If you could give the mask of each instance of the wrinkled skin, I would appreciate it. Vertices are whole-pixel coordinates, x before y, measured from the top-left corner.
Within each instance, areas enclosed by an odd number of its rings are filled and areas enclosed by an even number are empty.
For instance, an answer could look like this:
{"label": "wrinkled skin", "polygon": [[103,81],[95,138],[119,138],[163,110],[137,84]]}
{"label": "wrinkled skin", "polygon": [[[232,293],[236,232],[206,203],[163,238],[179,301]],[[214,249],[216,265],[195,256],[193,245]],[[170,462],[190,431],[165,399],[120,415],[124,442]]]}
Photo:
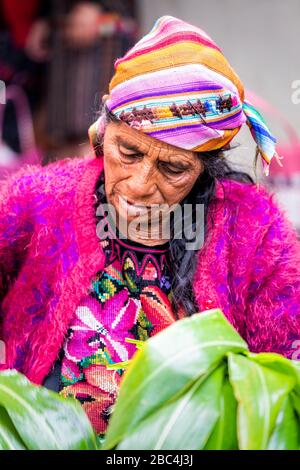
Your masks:
{"label": "wrinkled skin", "polygon": [[[127,226],[135,218],[145,212],[149,214],[150,206],[154,204],[163,204],[168,207],[181,202],[190,191],[199,175],[203,169],[203,165],[195,152],[179,148],[160,141],[138,130],[132,128],[125,123],[117,123],[111,122],[106,127],[103,144],[104,158],[105,184],[107,201],[114,206],[116,213],[118,226],[121,217],[126,219]],[[168,241],[161,236],[161,219],[158,219],[156,227],[151,226],[152,230],[148,227],[146,232],[141,232],[137,229],[129,234],[129,238],[151,247]],[[138,211],[137,206],[147,206],[148,211],[144,208],[142,213]],[[128,207],[124,200],[133,205],[128,212]],[[123,203],[119,196],[123,198]]]}

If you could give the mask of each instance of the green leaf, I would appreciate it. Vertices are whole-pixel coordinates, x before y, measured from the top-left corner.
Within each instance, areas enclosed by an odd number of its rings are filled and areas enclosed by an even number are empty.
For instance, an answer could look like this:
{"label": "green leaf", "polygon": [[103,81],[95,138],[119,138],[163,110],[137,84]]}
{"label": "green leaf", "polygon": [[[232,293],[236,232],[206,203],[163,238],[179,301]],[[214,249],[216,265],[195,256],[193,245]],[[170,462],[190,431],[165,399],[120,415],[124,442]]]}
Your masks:
{"label": "green leaf", "polygon": [[238,402],[238,432],[239,448],[245,450],[254,450],[266,449],[269,439],[274,427],[277,416],[285,398],[293,388],[295,384],[295,379],[291,377],[261,365],[254,358],[250,359],[241,355],[235,355],[229,352],[228,356],[229,378],[236,398]]}
{"label": "green leaf", "polygon": [[0,450],[25,450],[25,446],[17,432],[7,413],[4,408],[0,407]]}
{"label": "green leaf", "polygon": [[294,390],[291,394],[291,398],[293,405],[295,411],[298,416],[299,424],[300,426],[300,397]]}
{"label": "green leaf", "polygon": [[193,383],[219,364],[228,352],[243,352],[247,350],[247,345],[230,324],[219,309],[214,309],[180,320],[147,341],[142,348],[137,351],[124,377],[106,435],[106,448],[113,448],[126,436],[134,432],[140,422],[155,411],[190,388]]}
{"label": "green leaf", "polygon": [[122,450],[144,449],[149,450],[193,450],[202,449],[207,441],[212,430],[220,414],[220,406],[221,392],[224,376],[224,365],[221,365],[211,373],[195,382],[186,393],[162,407],[144,420],[132,434],[126,436],[117,449]]}
{"label": "green leaf", "polygon": [[237,432],[237,403],[230,383],[227,376],[225,378],[221,393],[220,416],[206,445],[204,450],[234,450],[238,449]]}
{"label": "green leaf", "polygon": [[300,394],[300,371],[299,364],[295,361],[290,360],[283,356],[279,354],[275,353],[258,353],[258,354],[247,352],[244,354],[251,359],[253,359],[258,363],[273,370],[291,377],[295,379],[295,388]]}
{"label": "green leaf", "polygon": [[24,376],[13,370],[7,370],[0,373],[0,405],[5,409],[22,440],[28,449],[66,449],[97,449],[96,439],[90,423],[79,402],[74,399],[66,399],[51,391],[33,384]]}
{"label": "green leaf", "polygon": [[300,360],[290,360],[290,362],[293,366],[296,372],[297,376],[297,384],[296,389],[298,394],[300,395]]}
{"label": "green leaf", "polygon": [[278,414],[274,430],[270,438],[267,448],[269,450],[299,450],[299,424],[296,417],[291,398],[287,397],[284,401],[281,409]]}

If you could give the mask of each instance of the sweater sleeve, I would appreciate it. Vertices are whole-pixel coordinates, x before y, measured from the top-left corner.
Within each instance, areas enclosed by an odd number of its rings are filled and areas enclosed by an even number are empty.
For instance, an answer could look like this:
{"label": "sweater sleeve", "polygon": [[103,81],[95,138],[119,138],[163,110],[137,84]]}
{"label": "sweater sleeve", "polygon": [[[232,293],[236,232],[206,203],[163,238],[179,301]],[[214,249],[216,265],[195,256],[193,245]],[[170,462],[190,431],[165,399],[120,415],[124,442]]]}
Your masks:
{"label": "sweater sleeve", "polygon": [[26,174],[26,169],[22,169],[14,175],[9,177],[5,182],[1,181],[0,192],[0,303],[8,291],[11,284],[16,277],[19,271],[26,254],[26,247],[29,243],[32,231],[32,225],[30,221],[27,208],[30,204],[29,195],[30,194],[29,187],[32,180],[33,168],[29,168]]}
{"label": "sweater sleeve", "polygon": [[264,219],[269,218],[270,220],[264,231],[254,257],[253,265],[246,303],[246,337],[250,350],[256,352],[267,351],[279,353],[291,359],[300,359],[300,244],[296,233],[284,212],[276,203],[273,195],[269,195],[269,213],[264,213]]}

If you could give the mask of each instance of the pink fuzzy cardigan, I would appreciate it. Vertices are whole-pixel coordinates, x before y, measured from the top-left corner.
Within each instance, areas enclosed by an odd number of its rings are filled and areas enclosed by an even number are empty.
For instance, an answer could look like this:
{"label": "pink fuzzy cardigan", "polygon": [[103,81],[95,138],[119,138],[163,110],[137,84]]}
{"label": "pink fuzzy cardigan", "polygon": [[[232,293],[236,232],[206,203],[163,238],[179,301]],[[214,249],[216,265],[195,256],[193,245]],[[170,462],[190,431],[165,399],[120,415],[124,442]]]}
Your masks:
{"label": "pink fuzzy cardigan", "polygon": [[[103,168],[103,158],[88,157],[62,160],[43,168],[29,165],[1,187],[0,196],[0,338],[6,342],[6,363],[1,368],[15,368],[28,376],[33,382],[42,383],[58,355],[70,322],[82,296],[86,294],[92,276],[104,267],[104,254],[96,234],[96,229],[94,189],[99,175]],[[297,352],[297,343],[300,339],[300,245],[294,231],[272,196],[262,186],[248,185],[228,180],[218,181],[215,201],[210,206],[210,218],[208,235],[204,246],[198,253],[198,262],[193,284],[199,311],[219,306],[228,319],[248,343],[251,351],[274,351],[290,357]]]}

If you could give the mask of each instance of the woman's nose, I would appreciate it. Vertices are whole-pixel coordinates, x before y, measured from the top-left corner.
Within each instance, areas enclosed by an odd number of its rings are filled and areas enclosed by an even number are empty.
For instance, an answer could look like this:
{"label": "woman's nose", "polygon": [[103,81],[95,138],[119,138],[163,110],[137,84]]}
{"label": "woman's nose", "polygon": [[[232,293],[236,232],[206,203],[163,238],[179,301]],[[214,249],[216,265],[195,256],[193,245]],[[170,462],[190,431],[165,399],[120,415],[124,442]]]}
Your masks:
{"label": "woman's nose", "polygon": [[151,166],[146,164],[142,164],[139,168],[136,169],[129,180],[129,188],[131,191],[132,196],[136,196],[134,197],[139,200],[134,202],[141,202],[146,199],[148,200],[150,196],[154,195],[157,190],[157,183],[155,175],[155,169]]}

